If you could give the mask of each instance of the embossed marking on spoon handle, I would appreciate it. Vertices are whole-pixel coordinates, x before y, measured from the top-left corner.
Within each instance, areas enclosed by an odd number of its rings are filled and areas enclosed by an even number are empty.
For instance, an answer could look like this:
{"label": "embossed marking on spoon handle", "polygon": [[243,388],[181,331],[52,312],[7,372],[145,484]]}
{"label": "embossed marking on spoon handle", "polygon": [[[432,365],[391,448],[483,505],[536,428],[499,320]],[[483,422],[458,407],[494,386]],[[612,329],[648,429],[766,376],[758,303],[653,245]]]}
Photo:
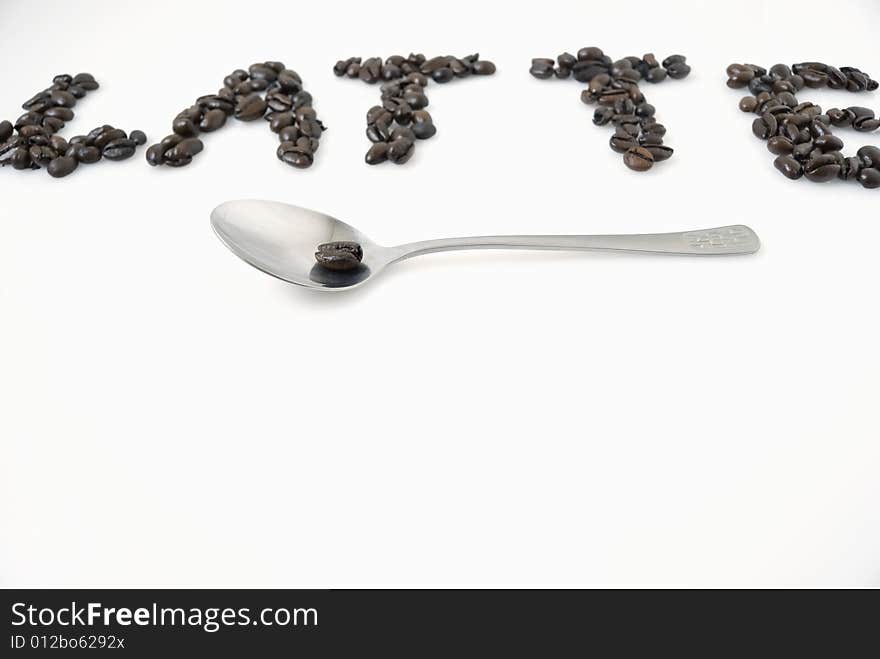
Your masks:
{"label": "embossed marking on spoon handle", "polygon": [[396,261],[434,252],[477,249],[520,249],[543,250],[598,251],[602,250],[687,255],[729,255],[754,253],[761,247],[757,234],[744,224],[723,227],[674,233],[609,235],[486,236],[430,240],[402,245],[396,248],[401,253]]}

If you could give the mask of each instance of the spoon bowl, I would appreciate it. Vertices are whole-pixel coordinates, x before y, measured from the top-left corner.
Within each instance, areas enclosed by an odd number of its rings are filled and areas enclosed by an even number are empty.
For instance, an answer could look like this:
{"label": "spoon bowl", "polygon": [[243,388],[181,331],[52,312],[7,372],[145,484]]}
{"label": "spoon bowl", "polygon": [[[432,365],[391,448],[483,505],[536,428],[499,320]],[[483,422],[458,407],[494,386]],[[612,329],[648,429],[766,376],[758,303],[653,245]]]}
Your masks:
{"label": "spoon bowl", "polygon": [[[353,227],[326,214],[280,202],[259,200],[237,200],[223,203],[211,212],[211,224],[218,237],[237,256],[262,272],[294,284],[317,290],[338,291],[361,286],[393,263],[415,256],[442,251],[476,249],[524,249],[594,251],[600,250],[706,256],[755,253],[761,242],[750,228],[740,225],[676,233],[587,236],[490,236],[429,240],[393,247],[376,244]],[[343,271],[330,270],[316,263],[315,252],[319,244],[351,240],[362,245],[363,257],[359,268]]]}

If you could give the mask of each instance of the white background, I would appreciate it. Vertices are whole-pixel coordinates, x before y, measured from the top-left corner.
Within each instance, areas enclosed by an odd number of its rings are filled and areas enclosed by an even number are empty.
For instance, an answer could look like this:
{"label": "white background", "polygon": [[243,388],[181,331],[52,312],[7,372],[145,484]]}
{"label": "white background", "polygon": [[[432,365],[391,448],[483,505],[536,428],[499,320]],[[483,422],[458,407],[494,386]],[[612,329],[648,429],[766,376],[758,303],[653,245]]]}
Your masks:
{"label": "white background", "polygon": [[[819,59],[880,74],[876,45],[877,2],[753,2],[488,3],[379,6],[374,3],[82,2],[2,0],[0,115],[15,119],[22,101],[63,72],[91,71],[102,85],[77,106],[67,137],[104,123],[145,130],[153,142],[170,132],[171,118],[197,96],[215,91],[228,71],[267,59],[280,59],[301,74],[328,129],[312,170],[292,170],[275,159],[276,138],[264,123],[235,123],[204,138],[206,151],[187,169],[150,169],[142,158],[85,166],[66,179],[51,180],[45,172],[0,172],[0,584],[503,585],[680,585],[685,586],[880,585],[878,263],[880,193],[854,184],[791,182],[779,175],[725,82],[725,65],[742,60],[764,64]],[[361,290],[335,295],[313,294],[265,276],[234,257],[211,233],[207,216],[223,200],[246,197],[285,200],[336,215],[383,244],[467,234],[649,232],[749,223],[765,246],[756,257],[710,259],[608,255],[479,252],[434,255],[402,264]],[[607,145],[610,129],[594,127],[574,81],[538,81],[527,75],[530,59],[597,44],[612,56],[685,53],[694,69],[689,79],[644,87],[677,155],[645,176],[629,172]],[[460,81],[428,91],[438,131],[406,167],[364,165],[364,117],[379,89],[331,75],[337,58],[411,52],[464,55],[476,50],[499,65],[496,77]],[[879,105],[877,95],[807,90],[799,96],[826,106]],[[848,154],[879,138],[841,130]],[[827,16],[829,28],[793,29],[795,14],[805,26]]]}

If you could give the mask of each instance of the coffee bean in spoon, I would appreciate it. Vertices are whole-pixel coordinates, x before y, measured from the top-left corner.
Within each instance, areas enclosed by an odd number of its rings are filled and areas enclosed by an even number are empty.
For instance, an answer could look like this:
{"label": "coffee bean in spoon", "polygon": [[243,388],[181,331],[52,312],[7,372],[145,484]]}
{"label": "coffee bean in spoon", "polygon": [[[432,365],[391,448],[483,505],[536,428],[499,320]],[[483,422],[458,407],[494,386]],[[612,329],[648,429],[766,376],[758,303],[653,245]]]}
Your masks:
{"label": "coffee bean in spoon", "polygon": [[324,268],[336,271],[345,271],[354,269],[360,266],[363,258],[363,251],[361,245],[352,241],[340,241],[318,245],[315,257],[318,264]]}

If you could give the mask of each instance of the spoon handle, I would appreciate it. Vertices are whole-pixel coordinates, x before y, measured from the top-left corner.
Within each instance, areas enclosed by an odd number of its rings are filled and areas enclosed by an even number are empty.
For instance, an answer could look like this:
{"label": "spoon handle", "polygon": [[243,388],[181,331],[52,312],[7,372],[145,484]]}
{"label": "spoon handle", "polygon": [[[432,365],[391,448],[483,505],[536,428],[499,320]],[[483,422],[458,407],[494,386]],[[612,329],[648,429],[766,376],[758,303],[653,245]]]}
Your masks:
{"label": "spoon handle", "polygon": [[567,235],[497,236],[471,237],[429,240],[399,246],[400,255],[396,261],[434,252],[477,249],[516,249],[582,251],[598,251],[602,250],[685,255],[726,255],[755,253],[760,247],[759,238],[752,229],[742,224],[724,227],[673,233],[607,235]]}

